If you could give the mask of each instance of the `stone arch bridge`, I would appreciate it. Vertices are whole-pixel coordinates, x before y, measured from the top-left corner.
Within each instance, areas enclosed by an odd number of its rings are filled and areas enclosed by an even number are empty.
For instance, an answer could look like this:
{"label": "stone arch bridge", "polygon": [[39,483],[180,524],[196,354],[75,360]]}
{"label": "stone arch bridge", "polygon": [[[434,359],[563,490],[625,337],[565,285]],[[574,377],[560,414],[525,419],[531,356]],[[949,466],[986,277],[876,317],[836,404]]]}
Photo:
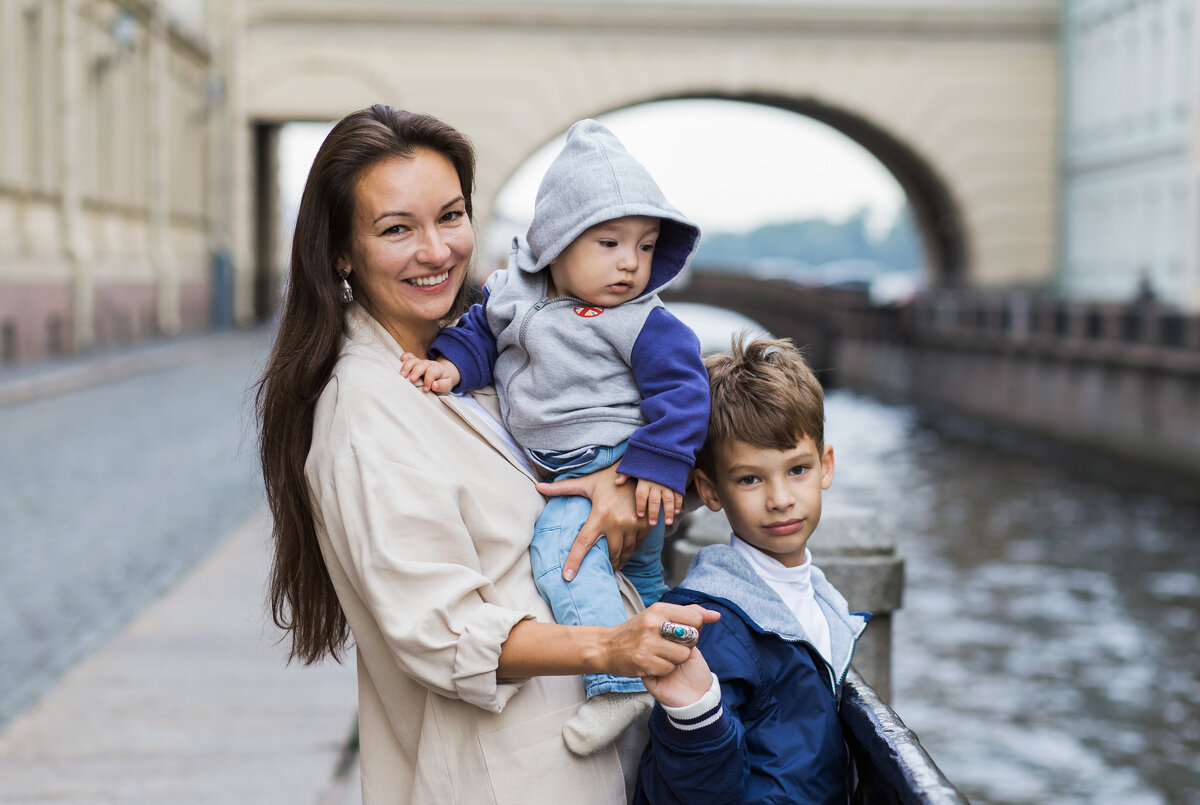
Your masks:
{"label": "stone arch bridge", "polygon": [[934,283],[946,285],[1009,285],[1045,281],[1057,260],[1056,163],[1058,104],[1058,3],[1054,0],[772,0],[644,0],[636,2],[541,0],[444,2],[373,0],[245,0],[229,7],[233,182],[240,189],[228,217],[238,277],[234,308],[241,321],[271,310],[280,259],[274,249],[268,188],[274,168],[273,132],[286,121],[329,121],[377,101],[434,114],[468,132],[478,148],[477,221],[488,221],[492,201],[508,178],[531,153],[577,120],[655,99],[722,98],[764,103],[813,117],[842,131],[876,155],[905,188],[922,234]]}

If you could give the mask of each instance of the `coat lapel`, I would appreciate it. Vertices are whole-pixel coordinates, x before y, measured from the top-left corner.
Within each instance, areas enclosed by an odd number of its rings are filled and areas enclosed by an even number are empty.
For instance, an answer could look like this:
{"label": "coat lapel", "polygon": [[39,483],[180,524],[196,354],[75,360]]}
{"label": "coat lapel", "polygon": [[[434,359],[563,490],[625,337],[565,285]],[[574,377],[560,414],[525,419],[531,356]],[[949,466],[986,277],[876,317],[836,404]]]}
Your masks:
{"label": "coat lapel", "polygon": [[[379,343],[394,360],[398,371],[405,350],[377,320],[356,303],[349,306],[346,312],[350,340]],[[437,400],[446,406],[486,442],[499,452],[510,463],[535,482],[539,479],[530,474],[523,462],[516,458],[490,427],[479,419],[478,415],[459,400],[451,396],[438,396]],[[488,386],[471,393],[472,397],[498,422],[502,422],[498,399],[494,388]]]}
{"label": "coat lapel", "polygon": [[[536,482],[540,480],[530,474],[525,464],[514,456],[509,449],[486,423],[480,421],[477,414],[463,403],[460,399],[450,396],[440,396],[439,400],[453,411],[486,442],[499,452],[512,465]],[[471,392],[471,396],[498,422],[502,422],[497,395],[493,387],[489,386]]]}

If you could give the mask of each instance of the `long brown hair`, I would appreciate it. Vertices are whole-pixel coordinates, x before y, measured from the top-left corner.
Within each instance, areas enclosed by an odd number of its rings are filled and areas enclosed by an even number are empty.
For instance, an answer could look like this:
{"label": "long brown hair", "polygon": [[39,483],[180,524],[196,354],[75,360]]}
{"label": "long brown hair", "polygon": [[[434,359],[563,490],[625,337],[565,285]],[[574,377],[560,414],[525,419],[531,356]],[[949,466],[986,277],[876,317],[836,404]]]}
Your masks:
{"label": "long brown hair", "polygon": [[[349,640],[349,630],[319,548],[303,465],[311,445],[315,405],[332,372],[340,349],[345,317],[336,269],[338,259],[349,252],[356,188],[361,175],[380,162],[393,157],[411,158],[417,148],[425,148],[444,155],[456,167],[467,214],[471,218],[475,162],[473,147],[464,135],[436,118],[379,105],[347,115],[332,129],[317,152],[301,198],[292,247],[289,277],[284,293],[278,333],[264,372],[257,385],[256,406],[259,428],[259,452],[268,504],[273,517],[274,556],[270,575],[269,598],[273,619],[291,640],[288,658],[311,664],[328,654],[338,661]],[[465,282],[446,321],[454,320],[465,310],[469,284]]]}

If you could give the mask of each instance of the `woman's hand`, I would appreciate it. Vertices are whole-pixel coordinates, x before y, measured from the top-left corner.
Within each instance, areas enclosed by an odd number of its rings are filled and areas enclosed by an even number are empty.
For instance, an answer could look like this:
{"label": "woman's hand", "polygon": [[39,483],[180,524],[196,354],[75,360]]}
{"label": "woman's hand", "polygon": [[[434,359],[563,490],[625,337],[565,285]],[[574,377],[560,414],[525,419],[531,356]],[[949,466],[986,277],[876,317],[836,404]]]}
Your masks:
{"label": "woman's hand", "polygon": [[678,605],[657,603],[619,626],[567,626],[527,619],[514,625],[502,646],[496,674],[501,679],[520,679],[540,675],[576,675],[590,673],[604,673],[633,677],[662,677],[671,674],[677,665],[692,660],[692,647],[664,638],[660,630],[664,620],[699,628],[720,618],[720,613],[695,605]]}
{"label": "woman's hand", "polygon": [[697,703],[712,686],[712,677],[710,669],[702,654],[698,648],[692,648],[690,656],[685,662],[674,667],[670,673],[656,677],[643,677],[642,681],[653,697],[665,706],[681,707]]}
{"label": "woman's hand", "polygon": [[615,465],[586,476],[537,485],[538,491],[545,495],[580,495],[591,500],[591,513],[575,539],[564,566],[563,576],[568,582],[573,578],[587,552],[603,536],[607,537],[610,560],[614,568],[621,568],[642,544],[651,529],[648,519],[637,517],[635,484],[624,482],[625,476],[619,476]]}
{"label": "woman's hand", "polygon": [[[677,667],[692,660],[693,648],[662,636],[661,627],[664,620],[701,629],[704,624],[714,622],[720,618],[720,614],[697,605],[681,605],[656,603],[619,626],[609,628],[606,633],[599,672],[632,677],[668,677],[678,671]],[[708,689],[712,677],[705,675],[704,690]],[[702,657],[699,661],[707,672],[707,666]],[[689,677],[697,671],[694,666],[688,673]],[[699,699],[703,691],[692,700]]]}

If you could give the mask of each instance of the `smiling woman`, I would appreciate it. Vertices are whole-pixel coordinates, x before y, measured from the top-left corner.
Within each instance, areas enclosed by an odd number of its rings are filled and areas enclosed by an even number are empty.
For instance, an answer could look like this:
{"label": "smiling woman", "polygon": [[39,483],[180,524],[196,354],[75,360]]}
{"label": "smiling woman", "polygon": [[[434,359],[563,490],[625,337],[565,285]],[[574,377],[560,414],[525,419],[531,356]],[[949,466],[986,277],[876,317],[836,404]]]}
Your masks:
{"label": "smiling woman", "polygon": [[[626,622],[608,627],[559,625],[534,583],[528,540],[548,494],[566,494],[565,487],[538,487],[527,462],[500,422],[496,395],[489,387],[462,397],[425,395],[401,374],[404,353],[426,354],[437,332],[460,312],[474,245],[470,222],[475,156],[465,136],[433,117],[377,106],[350,115],[334,127],[317,152],[300,204],[278,337],[259,387],[260,455],[276,543],[270,593],[274,619],[290,638],[292,656],[308,663],[345,652],[353,635],[358,670],[363,803],[420,802],[538,803],[569,801],[613,805],[627,801],[622,768],[633,769],[639,748],[636,729],[622,758],[611,744],[584,758],[566,750],[562,731],[584,700],[583,673],[603,673],[629,677],[669,674],[691,651],[660,634],[663,620],[695,628],[717,617],[698,608],[628,601]],[[611,467],[569,482],[569,494],[590,496],[593,510],[587,526],[619,552],[649,529],[636,513],[633,484],[619,485]],[[354,301],[344,302],[340,274],[350,277]]]}
{"label": "smiling woman", "polygon": [[360,304],[400,343],[424,357],[424,348],[440,330],[440,322],[449,314],[464,283],[474,247],[474,237],[458,175],[450,159],[431,149],[418,149],[411,157],[388,159],[369,168],[358,182],[349,248],[338,264],[339,272],[349,276]]}

